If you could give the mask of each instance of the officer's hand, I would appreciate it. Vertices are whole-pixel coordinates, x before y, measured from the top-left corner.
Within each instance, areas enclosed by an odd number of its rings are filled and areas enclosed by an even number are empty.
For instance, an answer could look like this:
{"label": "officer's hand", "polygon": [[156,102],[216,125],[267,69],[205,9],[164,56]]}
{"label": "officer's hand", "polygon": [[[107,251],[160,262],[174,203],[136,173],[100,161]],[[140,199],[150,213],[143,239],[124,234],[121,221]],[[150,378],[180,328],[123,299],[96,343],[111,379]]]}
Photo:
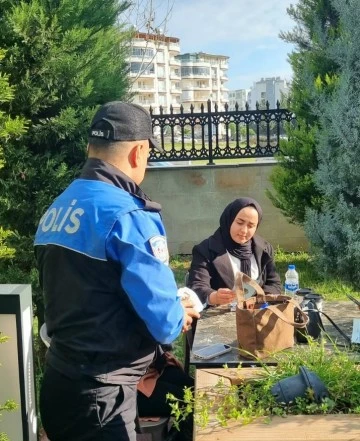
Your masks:
{"label": "officer's hand", "polygon": [[[200,318],[200,314],[191,307],[184,307],[184,315],[183,325],[182,332],[186,332],[190,329],[194,318]],[[183,306],[184,306],[184,302],[182,302]]]}
{"label": "officer's hand", "polygon": [[183,298],[181,301],[182,306],[185,308],[193,308],[194,306],[194,305],[193,301],[188,298]]}

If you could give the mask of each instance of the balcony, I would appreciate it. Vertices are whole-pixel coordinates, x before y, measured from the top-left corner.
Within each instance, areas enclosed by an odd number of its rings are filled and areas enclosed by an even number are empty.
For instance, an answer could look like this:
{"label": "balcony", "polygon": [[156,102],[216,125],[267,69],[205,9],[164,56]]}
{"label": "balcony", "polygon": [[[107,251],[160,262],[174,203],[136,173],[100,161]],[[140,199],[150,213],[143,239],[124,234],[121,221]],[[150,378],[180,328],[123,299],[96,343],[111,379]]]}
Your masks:
{"label": "balcony", "polygon": [[172,56],[169,60],[169,64],[172,66],[179,66],[180,68],[181,64],[181,61],[173,57]]}
{"label": "balcony", "polygon": [[179,54],[180,52],[180,47],[179,43],[170,42],[168,46],[169,53],[170,52],[176,52],[176,54]]}
{"label": "balcony", "polygon": [[201,90],[207,90],[207,91],[211,90],[211,88],[209,84],[203,84],[199,85],[193,85],[192,90],[196,91]]}
{"label": "balcony", "polygon": [[153,86],[141,86],[134,84],[131,88],[132,91],[136,93],[142,93],[146,92],[151,93],[155,93],[156,91],[155,87]]}
{"label": "balcony", "polygon": [[133,78],[155,78],[155,76],[154,72],[144,71],[142,72],[130,72],[130,77]]}
{"label": "balcony", "polygon": [[195,92],[194,95],[194,101],[200,102],[198,101],[205,102],[210,98],[210,94],[207,92],[201,93]]}
{"label": "balcony", "polygon": [[149,100],[151,99],[145,100],[140,100],[136,98],[138,97],[134,97],[134,101],[132,101],[136,104],[138,104],[142,106],[154,106],[154,100]]}
{"label": "balcony", "polygon": [[191,91],[189,92],[198,91],[210,91],[211,89],[210,85],[206,84],[202,85],[198,85],[190,84],[188,85],[183,85],[182,88],[183,91]]}
{"label": "balcony", "polygon": [[180,80],[181,78],[180,73],[170,72],[170,79],[173,80]]}

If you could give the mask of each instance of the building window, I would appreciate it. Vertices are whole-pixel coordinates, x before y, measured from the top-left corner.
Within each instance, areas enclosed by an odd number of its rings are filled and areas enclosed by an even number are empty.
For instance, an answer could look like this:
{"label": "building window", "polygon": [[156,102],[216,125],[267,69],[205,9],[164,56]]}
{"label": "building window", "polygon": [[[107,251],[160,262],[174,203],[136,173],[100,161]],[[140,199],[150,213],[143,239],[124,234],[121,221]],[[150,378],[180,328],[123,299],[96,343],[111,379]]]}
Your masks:
{"label": "building window", "polygon": [[141,75],[145,75],[154,74],[154,64],[150,64],[138,62],[131,62],[130,65],[130,72],[133,73],[140,73]]}
{"label": "building window", "polygon": [[165,77],[165,70],[163,66],[157,66],[157,73],[158,77]]}
{"label": "building window", "polygon": [[159,80],[158,83],[158,90],[164,92],[166,91],[166,85],[164,80]]}
{"label": "building window", "polygon": [[158,62],[163,63],[164,63],[164,52],[162,51],[158,51],[157,54],[157,58]]}
{"label": "building window", "polygon": [[181,75],[182,77],[191,76],[209,76],[210,74],[210,69],[207,67],[193,67],[185,66],[181,68]]}
{"label": "building window", "polygon": [[154,50],[149,48],[143,48],[133,47],[132,50],[132,55],[133,57],[148,58],[152,58],[154,55]]}

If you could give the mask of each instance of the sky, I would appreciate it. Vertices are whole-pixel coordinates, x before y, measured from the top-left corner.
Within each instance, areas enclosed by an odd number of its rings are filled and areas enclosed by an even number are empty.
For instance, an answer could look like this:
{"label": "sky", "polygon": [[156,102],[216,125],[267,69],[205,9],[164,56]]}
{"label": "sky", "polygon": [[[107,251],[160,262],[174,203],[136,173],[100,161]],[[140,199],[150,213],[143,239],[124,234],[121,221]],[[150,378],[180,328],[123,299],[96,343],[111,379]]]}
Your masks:
{"label": "sky", "polygon": [[[295,23],[285,10],[292,4],[296,4],[298,0],[139,0],[138,6],[147,6],[153,13],[153,26],[160,28],[165,35],[180,38],[180,53],[199,52],[229,56],[228,82],[226,86],[230,89],[247,89],[263,77],[279,76],[290,81],[292,74],[291,67],[288,61],[288,54],[295,48],[290,44],[283,41],[279,38],[279,32],[291,30],[295,27]],[[142,28],[139,18],[136,27]]]}

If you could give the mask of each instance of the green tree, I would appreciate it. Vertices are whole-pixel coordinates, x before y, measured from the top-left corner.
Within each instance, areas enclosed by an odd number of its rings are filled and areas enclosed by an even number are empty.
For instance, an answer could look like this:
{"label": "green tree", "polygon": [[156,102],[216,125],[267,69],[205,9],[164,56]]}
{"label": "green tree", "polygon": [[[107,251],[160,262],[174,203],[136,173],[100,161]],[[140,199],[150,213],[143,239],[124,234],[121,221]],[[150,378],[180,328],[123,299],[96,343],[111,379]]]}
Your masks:
{"label": "green tree", "polygon": [[[290,94],[290,108],[295,114],[297,118],[297,125],[287,125],[288,141],[281,140],[281,153],[277,156],[279,163],[274,169],[270,178],[275,192],[268,191],[268,195],[275,206],[279,208],[291,222],[304,224],[306,208],[321,207],[324,199],[314,183],[314,173],[318,166],[316,151],[318,124],[318,116],[314,106],[318,81],[327,86],[326,79],[334,76],[339,69],[337,61],[329,57],[326,49],[329,41],[339,32],[338,25],[338,15],[330,0],[300,0],[297,4],[289,7],[287,11],[296,23],[295,27],[292,31],[279,34],[284,41],[295,44],[295,49],[288,57],[293,70],[293,78]],[[329,84],[327,92],[331,92],[332,88]]]}
{"label": "green tree", "polygon": [[[238,132],[239,130],[239,137],[240,141],[242,141],[246,140],[247,132],[247,130],[245,125],[239,125]],[[232,122],[230,122],[228,126],[229,134],[230,137],[234,139],[236,138],[236,123]],[[254,129],[250,128],[249,129],[249,136],[251,137],[255,136],[256,133]]]}
{"label": "green tree", "polygon": [[[1,71],[1,62],[5,55],[5,51],[0,48],[0,169],[4,166],[3,153],[3,149],[12,137],[20,137],[24,132],[26,128],[26,125],[24,120],[18,117],[12,118],[5,113],[2,109],[4,103],[11,102],[14,95],[14,87],[10,86],[9,81],[9,76],[5,74]],[[13,257],[15,253],[15,250],[7,245],[7,240],[12,234],[12,232],[8,230],[4,230],[0,224],[0,262]],[[4,403],[0,402],[0,422],[1,420],[1,413],[4,411],[8,412],[14,410],[18,407],[14,401],[7,399]],[[0,432],[0,441],[9,441],[7,434],[3,432]],[[0,331],[0,344],[5,343],[9,338],[5,336]]]}
{"label": "green tree", "polygon": [[88,126],[98,104],[115,99],[127,99],[128,81],[126,57],[131,36],[120,23],[121,15],[129,6],[129,2],[117,0],[89,0],[85,2],[78,0],[49,0],[5,1],[0,2],[0,46],[8,50],[2,62],[2,69],[11,79],[16,88],[13,101],[3,109],[9,115],[21,115],[29,121],[29,129],[21,140],[9,140],[4,151],[4,166],[0,173],[0,214],[4,227],[16,232],[11,238],[11,244],[17,251],[15,257],[6,263],[6,267],[2,269],[0,279],[1,283],[32,283],[36,315],[41,326],[43,319],[43,301],[39,290],[33,255],[33,236],[41,215],[56,195],[60,193],[77,174],[85,158]]}
{"label": "green tree", "polygon": [[326,56],[340,67],[338,75],[328,79],[333,89],[332,94],[327,93],[328,85],[319,81],[317,85],[318,97],[315,108],[319,122],[317,154],[318,160],[318,169],[315,175],[315,183],[324,200],[320,209],[312,209],[307,212],[305,225],[306,231],[317,256],[317,261],[324,270],[348,279],[360,285],[360,172],[359,168],[360,146],[360,69],[359,57],[360,45],[360,8],[357,0],[331,0],[340,18],[341,33],[330,42],[326,51]]}
{"label": "green tree", "polygon": [[[3,110],[5,103],[10,103],[14,97],[14,87],[9,84],[9,76],[1,71],[1,63],[5,56],[6,51],[0,48],[0,169],[4,167],[4,152],[11,139],[20,137],[25,133],[26,127],[25,120],[17,116],[18,117],[13,118],[6,114]],[[8,246],[8,239],[14,234],[9,230],[5,230],[1,224],[0,227],[0,260],[12,258],[15,254],[15,249]]]}

